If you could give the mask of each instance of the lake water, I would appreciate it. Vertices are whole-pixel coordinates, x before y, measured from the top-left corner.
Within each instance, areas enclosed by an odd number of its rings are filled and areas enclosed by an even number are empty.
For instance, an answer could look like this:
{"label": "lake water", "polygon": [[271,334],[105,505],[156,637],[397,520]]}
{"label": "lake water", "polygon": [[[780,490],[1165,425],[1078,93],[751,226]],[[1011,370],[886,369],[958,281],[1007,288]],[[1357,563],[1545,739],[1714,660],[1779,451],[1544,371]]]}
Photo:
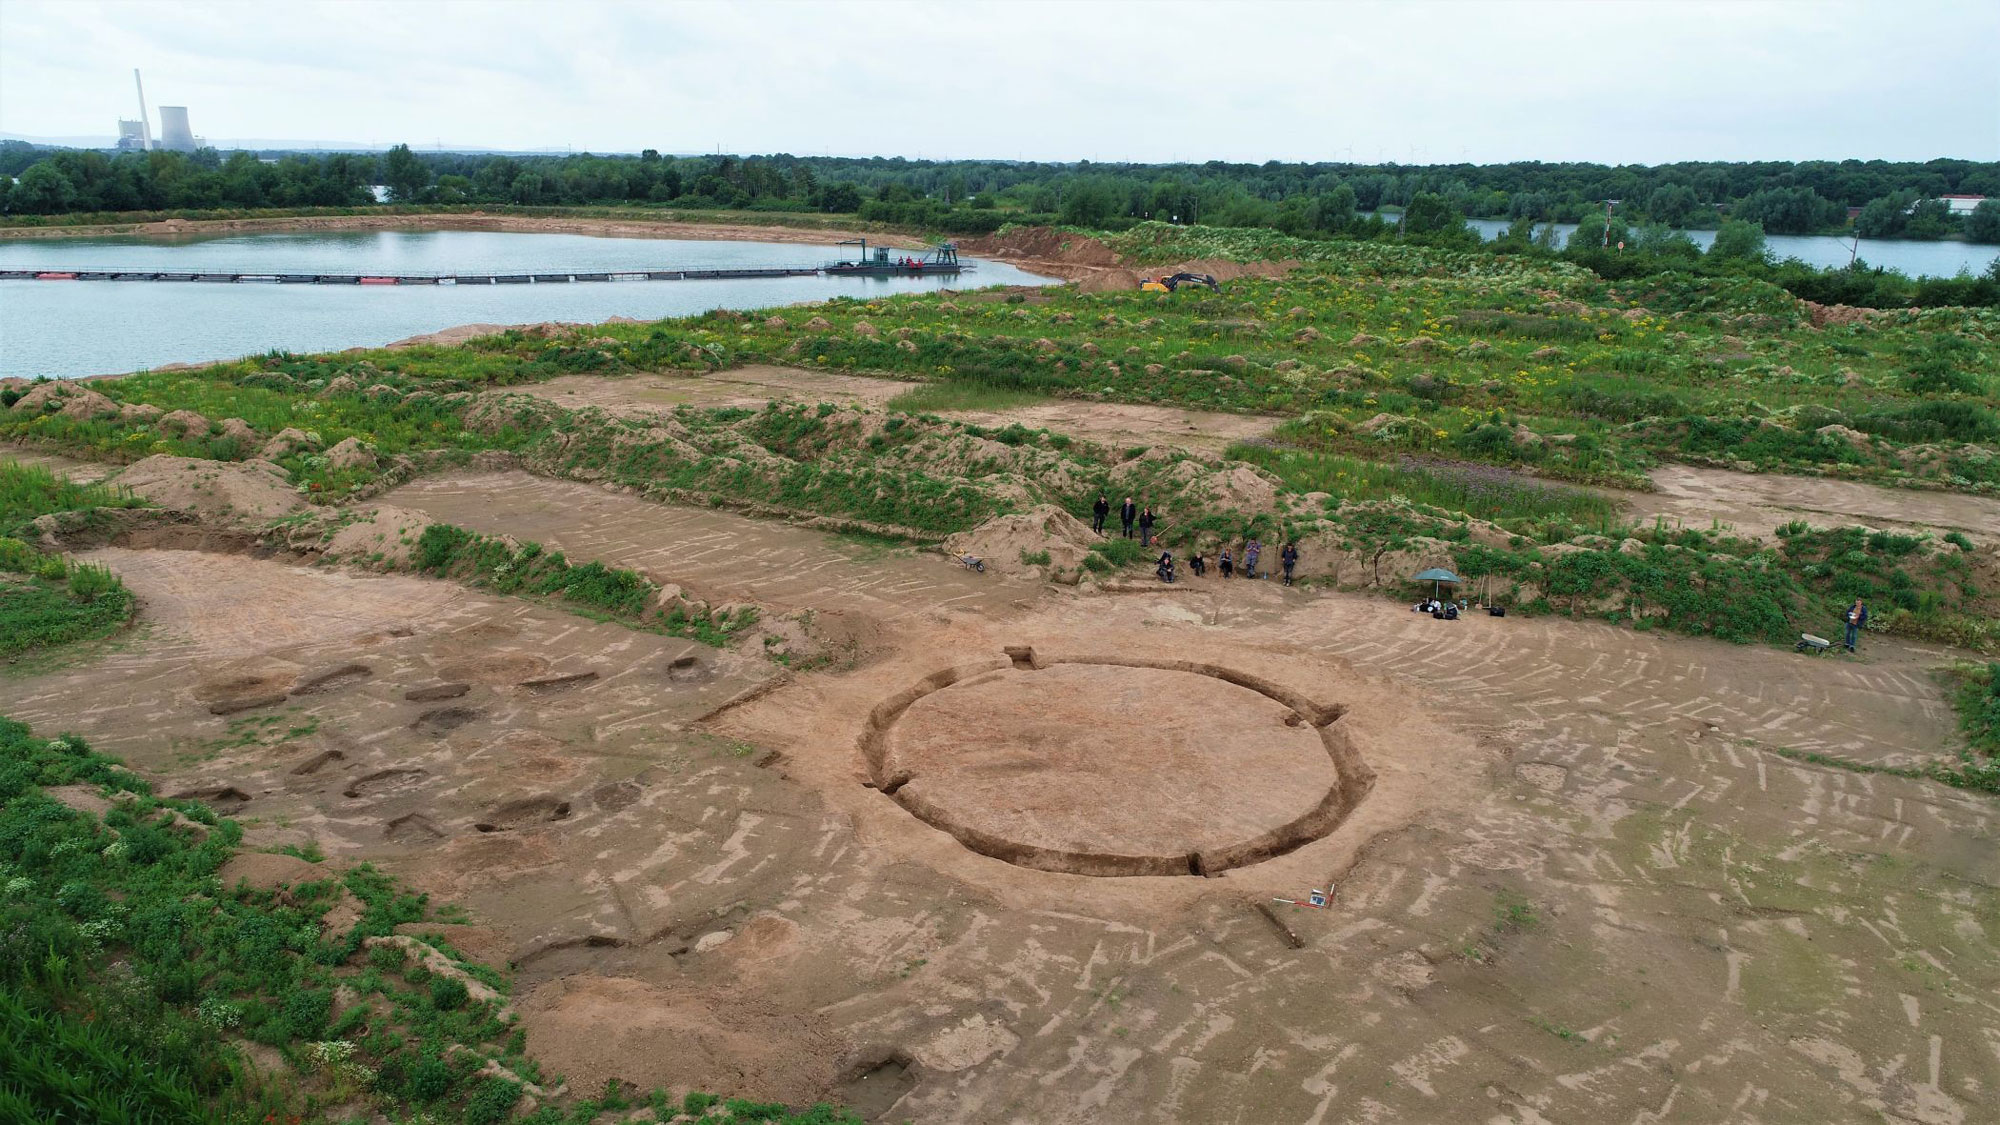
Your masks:
{"label": "lake water", "polygon": [[[1766,242],[1775,259],[1795,258],[1819,268],[1846,268],[1858,250],[1858,258],[1871,266],[1890,268],[1911,276],[1953,277],[1963,270],[1975,274],[1982,274],[2000,254],[2000,246],[1951,241],[1883,240],[1860,239],[1857,249],[1855,239],[1830,236],[1767,235]],[[1507,230],[1512,224],[1501,220],[1469,219],[1466,223],[1491,241]],[[1705,251],[1714,242],[1715,231],[1697,230],[1683,232]],[[1578,224],[1555,224],[1565,242]],[[1591,236],[1601,238],[1601,224],[1591,230]]]}
{"label": "lake water", "polygon": [[[1049,280],[1000,263],[981,261],[958,277],[823,277],[451,286],[404,286],[88,281],[0,281],[0,376],[72,377],[230,358],[277,349],[303,353],[371,346],[468,323],[597,322],[616,316],[651,320],[723,308],[754,309],[828,299],[1010,284],[1048,284]],[[635,270],[818,266],[841,255],[828,245],[603,237],[562,234],[453,231],[374,231],[264,234],[188,239],[105,238],[0,240],[0,267],[81,270],[120,268],[220,272],[421,273],[614,272]]]}

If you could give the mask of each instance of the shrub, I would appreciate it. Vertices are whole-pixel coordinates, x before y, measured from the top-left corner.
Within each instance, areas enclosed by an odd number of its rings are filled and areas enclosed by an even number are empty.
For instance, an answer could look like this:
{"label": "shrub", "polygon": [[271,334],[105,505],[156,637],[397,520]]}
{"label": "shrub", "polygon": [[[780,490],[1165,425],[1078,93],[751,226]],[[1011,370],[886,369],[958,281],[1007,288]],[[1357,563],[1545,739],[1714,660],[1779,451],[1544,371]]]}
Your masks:
{"label": "shrub", "polygon": [[430,981],[429,992],[432,1005],[442,1011],[453,1011],[464,1005],[470,996],[465,983],[455,977],[437,976]]}
{"label": "shrub", "polygon": [[485,1079],[476,1088],[465,1109],[464,1120],[470,1125],[493,1125],[506,1120],[523,1093],[521,1085],[496,1076]]}
{"label": "shrub", "polygon": [[305,1040],[319,1039],[324,1031],[331,1009],[331,991],[319,988],[300,988],[286,997],[280,1012],[284,1029],[290,1037]]}

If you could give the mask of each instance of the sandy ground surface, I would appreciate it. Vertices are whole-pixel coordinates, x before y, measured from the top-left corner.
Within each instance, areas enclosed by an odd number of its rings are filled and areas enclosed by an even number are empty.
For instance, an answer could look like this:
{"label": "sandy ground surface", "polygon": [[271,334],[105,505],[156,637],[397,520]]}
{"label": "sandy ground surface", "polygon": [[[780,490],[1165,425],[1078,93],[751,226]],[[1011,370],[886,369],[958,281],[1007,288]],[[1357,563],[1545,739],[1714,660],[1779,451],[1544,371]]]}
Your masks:
{"label": "sandy ground surface", "polygon": [[[858,237],[860,232],[850,230],[721,222],[649,220],[641,216],[614,218],[502,215],[475,212],[427,215],[365,215],[285,217],[209,220],[169,219],[155,222],[63,227],[0,227],[0,239],[97,237],[111,235],[173,237],[297,231],[384,230],[468,230],[525,233],[545,232],[683,240],[724,240],[828,244]],[[918,238],[868,231],[870,242],[913,249],[926,244]]]}
{"label": "sandy ground surface", "polygon": [[[623,415],[642,415],[679,405],[758,407],[773,400],[846,403],[880,406],[920,384],[894,380],[765,365],[754,365],[701,375],[651,374],[628,376],[572,375],[517,389],[571,408],[594,406]],[[1233,443],[1267,435],[1279,420],[1268,416],[1190,410],[1171,407],[1051,399],[1044,403],[1000,411],[941,411],[940,415],[988,427],[1018,422],[1117,447],[1158,443],[1205,453],[1220,453]]]}
{"label": "sandy ground surface", "polygon": [[1044,669],[999,669],[923,697],[898,719],[889,735],[884,774],[909,778],[897,791],[906,804],[913,798],[977,832],[1032,847],[1088,853],[1183,857],[1249,840],[1305,815],[1340,781],[1315,728],[1290,709],[1239,685],[1184,671],[1062,663]]}
{"label": "sandy ground surface", "polygon": [[[251,823],[254,846],[317,841],[336,864],[368,859],[473,912],[485,944],[518,967],[517,1002],[531,1053],[582,1091],[612,1078],[799,1102],[838,1097],[878,1120],[1010,1125],[1115,1122],[1911,1121],[1955,1125],[2000,1117],[2000,803],[1926,781],[1810,765],[1778,752],[1817,752],[1882,766],[1925,762],[1953,746],[1952,716],[1930,672],[1945,652],[1871,637],[1859,658],[1819,658],[1555,618],[1435,620],[1375,597],[1212,578],[1083,593],[968,571],[942,558],[513,472],[428,477],[393,490],[385,502],[642,570],[705,597],[865,622],[866,653],[807,673],[444,583],[189,551],[110,547],[85,556],[113,567],[141,598],[141,625],[52,669],[0,672],[0,713],[90,738],[176,794],[197,794]],[[1339,816],[1219,874],[1104,875],[1033,866],[926,820],[924,796],[1001,842],[1122,854],[1206,846],[1298,816],[1334,777],[1296,717],[1340,732]],[[1323,911],[1285,905],[1317,888],[1332,893]]]}
{"label": "sandy ground surface", "polygon": [[1658,517],[1692,526],[1706,527],[1717,521],[1745,535],[1769,537],[1776,527],[1800,518],[1820,526],[1857,522],[1876,527],[1905,527],[1942,531],[1959,530],[1982,542],[2000,539],[2000,498],[1944,492],[1903,489],[1823,478],[1748,473],[1681,465],[1663,465],[1648,474],[1659,491],[1648,493],[1605,490],[1630,504],[1633,517],[1648,522]]}
{"label": "sandy ground surface", "polygon": [[[835,1095],[893,1122],[1227,1122],[1986,1119],[2000,1103],[2000,924],[1995,803],[1929,783],[1814,767],[1776,756],[1781,745],[1903,762],[1946,744],[1948,717],[1919,650],[1882,642],[1855,661],[1822,660],[1553,619],[1431,620],[1379,599],[1217,580],[1128,594],[962,597],[971,584],[1003,587],[932,557],[845,557],[830,549],[817,584],[830,604],[875,606],[890,574],[912,584],[875,660],[796,678],[697,727],[696,719],[776,670],[765,664],[431,581],[334,573],[238,556],[122,549],[93,552],[139,592],[148,624],[109,652],[36,676],[0,678],[0,710],[120,752],[174,793],[197,792],[253,822],[257,844],[316,839],[337,862],[369,859],[469,907],[521,974],[517,999],[533,1054],[585,1090],[610,1077],[798,1100]],[[860,742],[882,707],[948,668],[1003,668],[1020,649],[1206,662],[1333,706],[1375,779],[1347,821],[1303,847],[1214,877],[1099,877],[1030,869],[968,849],[869,784]],[[962,709],[995,725],[1100,718],[1130,733],[1094,732],[1117,762],[1071,787],[1024,785],[1047,810],[1081,824],[1157,728],[1179,732],[1263,782],[1234,808],[1278,807],[1300,784],[1279,740],[1249,747],[1272,704],[1188,693],[1169,704],[1144,676],[1090,677],[1032,717],[995,699]],[[667,576],[734,571],[620,508],[578,509],[568,519],[604,525],[576,557],[637,545],[659,551]],[[992,733],[977,760],[1027,772],[1068,752],[1061,741]],[[1154,785],[1169,796],[1216,787],[1215,765],[1165,755]],[[534,515],[539,481],[482,494],[496,520]],[[450,701],[408,701],[406,691],[464,683]],[[1326,911],[1272,903],[1330,887]],[[670,659],[693,651],[695,678],[677,682]]]}

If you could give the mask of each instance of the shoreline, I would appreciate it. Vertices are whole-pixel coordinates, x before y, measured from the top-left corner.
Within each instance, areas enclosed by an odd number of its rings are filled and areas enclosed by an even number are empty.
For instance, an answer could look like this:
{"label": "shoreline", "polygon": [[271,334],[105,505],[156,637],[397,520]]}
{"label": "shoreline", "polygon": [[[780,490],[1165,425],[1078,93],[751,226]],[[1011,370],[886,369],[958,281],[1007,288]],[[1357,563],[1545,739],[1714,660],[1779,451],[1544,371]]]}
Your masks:
{"label": "shoreline", "polygon": [[475,211],[382,215],[318,215],[189,220],[178,219],[68,227],[0,228],[0,243],[9,240],[118,237],[178,238],[247,233],[288,233],[305,231],[460,230],[505,233],[555,233],[697,241],[754,241],[829,245],[867,235],[871,241],[903,250],[926,246],[924,239],[907,233],[863,232],[842,228],[674,219],[651,220],[584,216],[535,216]]}
{"label": "shoreline", "polygon": [[[504,233],[557,233],[695,241],[738,241],[830,245],[861,236],[855,231],[824,227],[766,226],[726,222],[646,221],[590,217],[523,216],[474,212],[397,215],[300,216],[205,220],[176,220],[70,228],[31,228],[27,231],[0,231],[0,242],[24,234],[33,238],[129,236],[167,238],[244,233],[359,230],[465,230]],[[435,344],[456,347],[477,336],[467,334],[468,329],[485,329],[478,336],[550,325],[571,329],[632,322],[631,318],[615,316],[593,321],[532,321],[513,324],[472,323],[446,326],[435,331],[377,345],[359,345],[326,353],[332,355]],[[255,357],[258,353],[175,362],[127,371],[51,377],[78,383],[118,379],[140,374],[196,370]],[[985,257],[1049,277],[1052,283],[1076,279],[1062,262]],[[869,232],[869,241],[899,249],[923,249],[928,243],[918,236]],[[821,303],[825,298],[758,308],[797,308]],[[32,379],[24,376],[0,377],[0,385]]]}

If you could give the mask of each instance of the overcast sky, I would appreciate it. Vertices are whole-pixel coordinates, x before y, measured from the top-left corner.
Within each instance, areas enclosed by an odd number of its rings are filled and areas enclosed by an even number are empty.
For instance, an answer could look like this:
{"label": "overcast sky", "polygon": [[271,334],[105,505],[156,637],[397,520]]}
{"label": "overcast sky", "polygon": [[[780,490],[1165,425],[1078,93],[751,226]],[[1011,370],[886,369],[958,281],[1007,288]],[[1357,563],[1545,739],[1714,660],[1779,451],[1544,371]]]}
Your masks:
{"label": "overcast sky", "polygon": [[663,3],[578,0],[224,0],[0,0],[0,132],[31,136],[108,136],[136,108],[130,68],[143,68],[149,105],[186,104],[195,132],[215,140],[258,138],[526,149],[707,151],[1104,160],[1594,161],[1653,163],[1684,159],[2000,158],[2000,3],[1990,0],[1681,3],[1612,0],[1362,3],[818,2]]}

